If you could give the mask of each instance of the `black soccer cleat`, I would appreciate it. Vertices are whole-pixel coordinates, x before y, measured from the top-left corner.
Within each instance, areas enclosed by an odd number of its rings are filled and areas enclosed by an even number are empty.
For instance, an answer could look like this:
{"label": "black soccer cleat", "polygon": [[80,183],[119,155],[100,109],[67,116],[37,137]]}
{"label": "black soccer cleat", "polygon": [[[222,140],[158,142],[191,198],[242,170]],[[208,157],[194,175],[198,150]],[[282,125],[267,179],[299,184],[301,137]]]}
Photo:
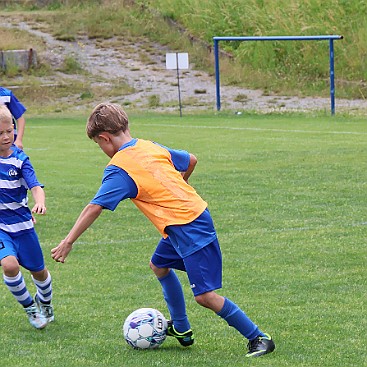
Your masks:
{"label": "black soccer cleat", "polygon": [[167,333],[168,336],[172,336],[176,338],[182,346],[187,347],[193,344],[194,342],[193,331],[190,329],[182,333],[176,331],[174,327],[173,323],[170,319],[168,322]]}
{"label": "black soccer cleat", "polygon": [[275,349],[275,344],[269,334],[265,334],[265,336],[259,336],[251,341],[248,342],[248,348],[249,350],[245,357],[259,357],[266,354],[273,352]]}

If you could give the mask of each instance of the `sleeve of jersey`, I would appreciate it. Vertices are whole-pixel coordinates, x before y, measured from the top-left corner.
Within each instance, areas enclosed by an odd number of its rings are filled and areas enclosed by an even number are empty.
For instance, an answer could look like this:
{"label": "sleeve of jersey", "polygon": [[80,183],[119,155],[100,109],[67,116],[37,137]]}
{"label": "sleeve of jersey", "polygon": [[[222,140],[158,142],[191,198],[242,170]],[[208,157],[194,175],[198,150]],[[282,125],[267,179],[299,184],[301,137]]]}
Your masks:
{"label": "sleeve of jersey", "polygon": [[112,211],[115,210],[118,205],[122,200],[130,198],[136,198],[138,190],[136,185],[132,178],[125,171],[118,167],[114,166],[108,166],[105,170],[101,185],[98,191],[95,196],[90,203],[102,206],[103,208],[108,209]]}
{"label": "sleeve of jersey", "polygon": [[44,185],[40,184],[40,183],[37,178],[33,167],[29,159],[27,159],[23,162],[22,169],[22,175],[29,189],[31,189],[36,186],[44,187]]}
{"label": "sleeve of jersey", "polygon": [[181,172],[185,172],[188,169],[190,160],[190,155],[187,151],[183,150],[177,150],[162,146],[163,147],[168,150],[171,156],[171,159],[173,164],[177,171]]}
{"label": "sleeve of jersey", "polygon": [[19,119],[24,113],[26,110],[25,106],[11,93],[11,96],[10,101],[8,105],[8,107],[11,113],[14,117],[15,119]]}

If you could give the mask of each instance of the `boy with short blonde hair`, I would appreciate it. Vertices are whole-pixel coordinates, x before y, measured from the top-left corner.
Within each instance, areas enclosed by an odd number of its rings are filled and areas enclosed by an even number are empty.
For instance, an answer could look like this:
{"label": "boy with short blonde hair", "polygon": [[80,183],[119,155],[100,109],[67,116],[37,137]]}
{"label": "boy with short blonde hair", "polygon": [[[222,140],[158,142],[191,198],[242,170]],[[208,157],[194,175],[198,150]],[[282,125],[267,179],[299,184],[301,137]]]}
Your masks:
{"label": "boy with short blonde hair", "polygon": [[12,91],[4,87],[0,86],[0,105],[5,105],[11,113],[15,130],[14,135],[14,144],[21,149],[23,149],[23,139],[25,128],[26,122],[24,116],[25,111],[26,113],[26,108],[17,98]]}
{"label": "boy with short blonde hair", "polygon": [[[43,329],[49,322],[54,320],[53,308],[51,303],[52,297],[52,283],[50,274],[45,266],[43,255],[37,235],[35,231],[32,219],[32,213],[41,214],[46,214],[45,195],[42,186],[38,181],[29,157],[20,149],[14,145],[14,130],[12,117],[6,106],[0,106],[0,264],[2,268],[4,283],[16,299],[23,307],[32,326],[38,329]],[[30,271],[37,290],[34,300],[31,296],[27,288],[22,274],[20,270],[21,266]],[[34,203],[32,210],[28,208],[27,190],[32,192]]]}

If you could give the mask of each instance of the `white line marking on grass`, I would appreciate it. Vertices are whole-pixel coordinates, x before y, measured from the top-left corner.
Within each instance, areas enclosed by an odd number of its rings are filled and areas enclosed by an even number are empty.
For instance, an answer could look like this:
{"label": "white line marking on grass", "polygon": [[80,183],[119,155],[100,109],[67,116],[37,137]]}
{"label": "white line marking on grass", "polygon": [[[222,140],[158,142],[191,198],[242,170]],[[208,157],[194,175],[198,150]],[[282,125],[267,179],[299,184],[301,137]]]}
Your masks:
{"label": "white line marking on grass", "polygon": [[332,224],[328,225],[324,225],[312,227],[313,226],[304,227],[300,227],[280,228],[276,229],[258,228],[251,229],[251,228],[241,232],[237,232],[237,234],[242,234],[252,232],[274,233],[282,233],[296,231],[300,232],[305,231],[312,231],[326,229],[335,229],[342,228],[355,227],[359,227],[366,226],[367,222],[362,222],[358,223],[354,223],[348,224],[346,223],[342,225],[334,225]]}
{"label": "white line marking on grass", "polygon": [[299,231],[312,231],[322,229],[328,229],[332,228],[333,229],[351,227],[358,227],[367,225],[367,222],[361,222],[363,223],[358,223],[346,224],[339,226],[332,225],[328,225],[312,227],[295,227],[279,229],[265,230],[267,232],[280,232]]}
{"label": "white line marking on grass", "polygon": [[133,243],[152,242],[155,247],[158,243],[160,239],[159,235],[157,235],[157,237],[144,238],[138,239],[130,239],[132,238],[127,239],[102,241],[87,241],[89,242],[79,241],[75,242],[76,245],[80,244],[81,245],[86,245],[92,243],[96,244],[113,245],[118,244]]}
{"label": "white line marking on grass", "polygon": [[[302,232],[303,231],[313,231],[323,229],[333,229],[351,227],[359,227],[366,226],[367,222],[362,222],[358,223],[345,224],[340,226],[332,225],[333,224],[328,225],[311,227],[301,227],[281,228],[277,229],[257,228],[249,229],[239,232],[232,233],[232,235],[242,235],[248,233],[254,232],[271,233],[282,233],[296,231]],[[117,240],[95,241],[87,241],[89,242],[82,241],[78,241],[74,244],[79,245],[86,245],[91,243],[101,245],[112,245],[128,243],[139,243],[150,242],[155,245],[157,244],[160,238],[157,234],[157,237],[151,237],[136,239],[121,239]],[[222,233],[218,233],[219,237],[224,236]]]}
{"label": "white line marking on grass", "polygon": [[33,148],[27,147],[26,150],[29,151],[27,150],[34,151],[46,151],[49,149],[47,148]]}
{"label": "white line marking on grass", "polygon": [[[181,128],[188,129],[186,128],[207,129],[216,129],[229,130],[252,131],[274,132],[295,133],[306,133],[327,134],[344,135],[342,134],[351,135],[367,135],[367,132],[336,131],[330,131],[308,130],[292,130],[269,128],[261,128],[239,127],[232,127],[205,125],[188,125],[190,126],[185,125],[167,124],[157,124],[151,123],[147,124],[143,123],[137,123],[136,126],[145,126],[168,127]],[[59,128],[59,126],[38,125],[36,126],[28,127],[33,129],[44,128],[50,129],[51,128]]]}
{"label": "white line marking on grass", "polygon": [[306,133],[329,134],[336,134],[359,135],[367,135],[367,133],[360,132],[336,131],[328,131],[306,130],[292,130],[280,129],[268,128],[270,129],[262,128],[258,128],[236,127],[214,126],[201,125],[203,126],[193,125],[188,125],[164,124],[139,124],[139,126],[149,126],[170,127],[188,128],[207,129],[211,129],[232,130],[255,131],[277,132],[294,133]]}

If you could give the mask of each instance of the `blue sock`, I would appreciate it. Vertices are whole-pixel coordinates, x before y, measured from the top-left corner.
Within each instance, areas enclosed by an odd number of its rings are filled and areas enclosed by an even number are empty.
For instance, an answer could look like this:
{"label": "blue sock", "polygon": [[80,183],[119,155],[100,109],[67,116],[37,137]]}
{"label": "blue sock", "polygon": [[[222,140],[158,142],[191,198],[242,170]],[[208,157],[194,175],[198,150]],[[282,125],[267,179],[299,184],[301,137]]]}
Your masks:
{"label": "blue sock", "polygon": [[258,336],[265,336],[252,321],[236,304],[229,300],[230,299],[225,298],[224,306],[221,311],[216,314],[226,320],[228,324],[236,329],[244,336],[249,340],[253,340]]}
{"label": "blue sock", "polygon": [[184,332],[190,329],[190,325],[186,313],[186,309],[184,296],[181,284],[175,272],[171,269],[168,274],[162,278],[158,278],[161,284],[165,301],[166,301],[168,309],[176,331],[180,332]]}

